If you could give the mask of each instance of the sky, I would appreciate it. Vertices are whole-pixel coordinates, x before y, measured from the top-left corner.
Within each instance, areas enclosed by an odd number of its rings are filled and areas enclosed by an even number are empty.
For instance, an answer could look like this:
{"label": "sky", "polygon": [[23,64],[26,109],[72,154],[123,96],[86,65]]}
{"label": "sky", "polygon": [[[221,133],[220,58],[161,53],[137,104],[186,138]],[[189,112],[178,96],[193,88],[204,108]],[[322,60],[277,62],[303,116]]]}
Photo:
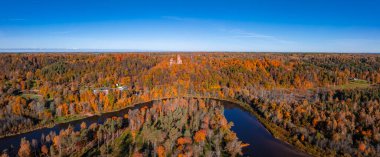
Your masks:
{"label": "sky", "polygon": [[159,51],[229,51],[282,52],[380,52],[380,0],[261,0],[138,0],[134,1],[128,0],[0,0],[0,49],[19,49],[24,48],[41,49],[111,49]]}

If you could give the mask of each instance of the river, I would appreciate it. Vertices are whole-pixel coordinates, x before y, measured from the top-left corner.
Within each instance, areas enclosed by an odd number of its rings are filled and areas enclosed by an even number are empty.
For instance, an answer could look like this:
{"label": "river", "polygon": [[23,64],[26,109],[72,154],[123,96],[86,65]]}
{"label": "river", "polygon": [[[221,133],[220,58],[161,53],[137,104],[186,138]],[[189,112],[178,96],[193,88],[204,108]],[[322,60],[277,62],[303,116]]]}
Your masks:
{"label": "river", "polygon": [[[225,107],[224,114],[228,121],[232,121],[235,125],[231,128],[237,135],[239,139],[246,143],[251,144],[243,149],[244,156],[271,157],[283,157],[310,156],[306,154],[301,152],[300,152],[290,145],[274,138],[266,129],[255,117],[245,110],[238,105],[230,102],[225,101],[221,101],[221,104]],[[153,104],[149,102],[147,103],[140,104],[133,107],[114,112],[108,113],[103,114],[99,116],[94,116],[83,119],[61,124],[56,125],[51,128],[47,128],[39,129],[34,131],[2,138],[0,140],[0,150],[9,149],[9,154],[12,155],[17,154],[18,147],[22,138],[24,137],[30,141],[34,139],[40,140],[42,134],[46,135],[53,131],[58,134],[61,129],[66,129],[69,125],[73,126],[75,130],[79,130],[81,122],[85,122],[87,126],[93,123],[102,123],[108,118],[115,116],[122,116],[127,113],[131,109],[135,109],[144,106]]]}

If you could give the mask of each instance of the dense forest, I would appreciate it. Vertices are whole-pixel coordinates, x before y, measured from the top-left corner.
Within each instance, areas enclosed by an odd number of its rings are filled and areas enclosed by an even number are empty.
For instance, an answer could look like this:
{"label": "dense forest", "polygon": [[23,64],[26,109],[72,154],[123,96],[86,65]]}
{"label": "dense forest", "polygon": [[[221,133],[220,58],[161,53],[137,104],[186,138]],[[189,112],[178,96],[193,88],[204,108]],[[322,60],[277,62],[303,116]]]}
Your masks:
{"label": "dense forest", "polygon": [[[380,154],[380,86],[380,56],[375,54],[309,54],[233,53],[180,53],[181,64],[171,64],[170,58],[176,59],[178,54],[170,53],[83,53],[76,54],[65,53],[53,53],[49,54],[0,54],[0,115],[0,136],[6,136],[88,116],[121,109],[137,103],[158,99],[178,97],[209,97],[234,100],[249,104],[266,122],[277,125],[277,129],[267,128],[274,134],[282,134],[284,140],[313,155],[320,156],[375,156]],[[85,133],[86,143],[97,141],[102,143],[90,153],[160,153],[152,150],[173,154],[179,154],[187,152],[205,153],[216,152],[217,147],[233,147],[229,145],[214,146],[206,141],[200,149],[200,143],[190,137],[204,132],[202,127],[188,128],[190,133],[175,135],[183,138],[184,146],[180,148],[169,146],[165,141],[133,140],[135,138],[142,138],[140,134],[134,134],[133,129],[142,133],[146,130],[166,130],[163,126],[140,123],[133,128],[117,133],[119,129],[125,129],[126,122],[121,118],[122,124],[114,128],[116,134],[107,136],[107,138],[121,138],[113,143],[96,140],[95,133],[102,127],[109,127],[106,123],[101,126],[93,126],[92,133],[90,128],[84,127],[87,133],[77,132],[78,136]],[[72,148],[67,148],[50,143],[45,146],[47,151],[39,151],[34,153],[63,153],[57,148],[65,148],[65,152],[80,150]],[[219,113],[219,107],[206,107],[209,116]],[[148,111],[135,111],[132,117],[145,117]],[[220,141],[220,136],[216,134],[206,136]],[[136,125],[131,120],[130,113],[128,119],[128,127]],[[72,135],[69,129],[62,132],[62,136]],[[231,152],[224,149],[220,153],[239,154],[240,152]],[[162,115],[174,116],[172,112],[163,111]],[[131,147],[120,148],[115,145],[127,144]],[[32,145],[27,141],[23,141],[20,150],[25,145]],[[237,140],[233,140],[235,147],[241,146]],[[177,112],[184,113],[186,109],[180,107]],[[168,143],[175,143],[175,139],[170,139]],[[227,131],[219,134],[231,134]],[[170,120],[180,121],[180,118]]]}

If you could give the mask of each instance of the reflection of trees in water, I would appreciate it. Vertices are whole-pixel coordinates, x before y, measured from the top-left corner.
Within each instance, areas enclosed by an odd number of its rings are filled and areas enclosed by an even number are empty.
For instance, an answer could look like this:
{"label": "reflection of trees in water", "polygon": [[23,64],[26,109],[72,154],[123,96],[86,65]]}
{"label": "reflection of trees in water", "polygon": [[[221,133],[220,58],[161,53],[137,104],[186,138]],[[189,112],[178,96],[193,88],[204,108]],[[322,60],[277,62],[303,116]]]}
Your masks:
{"label": "reflection of trees in water", "polygon": [[223,114],[223,107],[215,101],[211,101],[207,104],[201,99],[171,99],[173,100],[159,101],[155,102],[151,108],[142,108],[139,110],[131,110],[128,114],[129,130],[124,137],[122,142],[115,146],[114,155],[131,155],[135,154],[159,156],[172,155],[198,156],[203,154],[209,156],[220,156],[224,154],[228,154],[233,156],[241,154],[242,143],[237,138],[236,134],[230,130],[232,123],[228,123]]}

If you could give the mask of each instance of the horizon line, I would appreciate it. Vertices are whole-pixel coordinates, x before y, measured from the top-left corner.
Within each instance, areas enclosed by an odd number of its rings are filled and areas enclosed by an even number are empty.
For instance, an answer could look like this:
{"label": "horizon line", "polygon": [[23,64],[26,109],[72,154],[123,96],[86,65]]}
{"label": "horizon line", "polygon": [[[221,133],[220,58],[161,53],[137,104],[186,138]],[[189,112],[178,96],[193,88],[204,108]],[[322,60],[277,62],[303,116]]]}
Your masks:
{"label": "horizon line", "polygon": [[249,51],[242,51],[220,50],[193,50],[195,51],[189,50],[154,50],[132,49],[106,49],[86,48],[0,48],[0,53],[108,53],[137,53],[135,52],[142,53],[196,53],[249,53],[337,53],[342,54],[346,53],[351,54],[358,54],[362,53],[367,54],[376,54],[380,53],[380,51],[378,52],[373,52],[367,51],[369,52],[353,51],[264,51],[253,50]]}

